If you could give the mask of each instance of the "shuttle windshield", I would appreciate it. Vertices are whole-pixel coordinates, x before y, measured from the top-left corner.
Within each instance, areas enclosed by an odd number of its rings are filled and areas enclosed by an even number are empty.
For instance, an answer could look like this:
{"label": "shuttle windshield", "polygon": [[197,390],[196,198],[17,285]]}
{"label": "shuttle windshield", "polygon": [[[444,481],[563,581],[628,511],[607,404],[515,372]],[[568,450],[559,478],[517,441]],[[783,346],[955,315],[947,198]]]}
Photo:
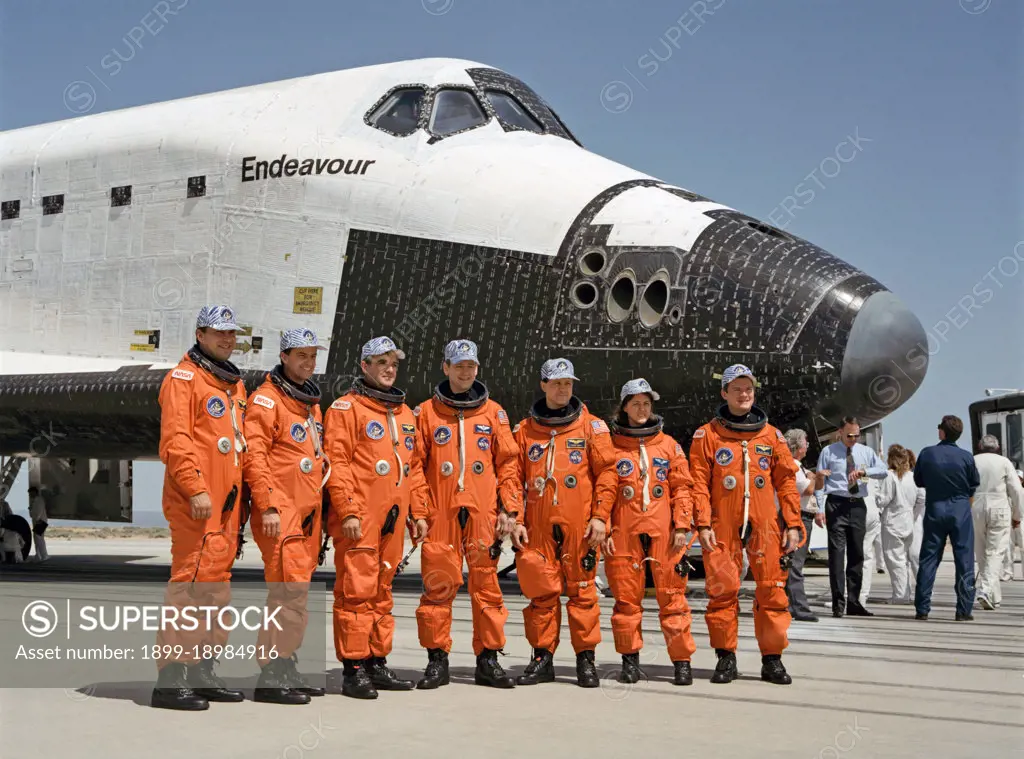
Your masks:
{"label": "shuttle windshield", "polygon": [[435,94],[429,130],[433,135],[444,136],[474,128],[484,124],[489,118],[473,93],[467,90],[455,89],[442,89]]}
{"label": "shuttle windshield", "polygon": [[373,113],[369,119],[370,124],[387,132],[400,136],[406,136],[415,132],[418,127],[426,94],[424,88],[414,87],[395,90]]}
{"label": "shuttle windshield", "polygon": [[496,90],[487,90],[486,95],[499,121],[504,126],[521,129],[540,134],[544,132],[543,126],[512,96],[504,92]]}

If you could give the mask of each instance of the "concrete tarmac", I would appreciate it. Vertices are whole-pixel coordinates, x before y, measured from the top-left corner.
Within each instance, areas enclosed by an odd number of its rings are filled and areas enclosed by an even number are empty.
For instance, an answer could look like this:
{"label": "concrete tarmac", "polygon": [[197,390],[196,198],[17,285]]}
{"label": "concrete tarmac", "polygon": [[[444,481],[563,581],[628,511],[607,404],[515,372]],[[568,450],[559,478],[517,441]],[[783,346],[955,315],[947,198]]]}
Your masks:
{"label": "concrete tarmac", "polygon": [[[645,601],[643,666],[648,678],[632,686],[616,682],[621,660],[614,650],[610,626],[613,599],[601,598],[603,640],[596,651],[601,688],[578,688],[565,615],[556,660],[557,683],[499,691],[474,685],[470,604],[464,588],[455,603],[450,685],[435,691],[382,692],[376,701],[362,702],[330,693],[303,706],[264,705],[250,700],[255,676],[229,683],[248,690],[244,704],[212,704],[207,712],[185,713],[149,708],[152,680],[111,686],[93,682],[69,683],[67,688],[0,688],[0,758],[49,757],[218,757],[446,757],[664,756],[765,757],[964,757],[1017,755],[1024,740],[1024,581],[1004,582],[1002,607],[994,611],[974,610],[975,622],[954,622],[953,568],[948,552],[937,579],[930,620],[915,621],[913,607],[883,604],[891,589],[887,575],[874,575],[870,604],[875,618],[831,617],[826,568],[811,568],[807,583],[820,622],[792,624],[784,661],[795,682],[786,687],[759,680],[760,663],[750,610],[753,582],[744,582],[739,626],[741,679],[725,686],[708,683],[715,661],[704,618],[703,580],[689,581],[697,653],[693,656],[694,684],[674,687],[653,597]],[[169,541],[163,540],[49,541],[52,561],[0,571],[0,587],[8,597],[32,597],[34,582],[166,580]],[[394,650],[388,664],[404,678],[419,679],[427,656],[418,643],[415,619],[419,581],[417,551],[402,581],[396,584]],[[525,603],[513,578],[503,585],[509,610],[503,666],[514,676],[524,669],[531,651],[524,637],[521,611]],[[325,660],[338,676],[328,612],[310,617],[310,626],[322,625],[326,636]],[[259,551],[251,544],[239,566],[243,574],[259,575]],[[20,624],[21,606],[11,603],[0,610],[1,622]],[[331,580],[331,554],[319,579]]]}

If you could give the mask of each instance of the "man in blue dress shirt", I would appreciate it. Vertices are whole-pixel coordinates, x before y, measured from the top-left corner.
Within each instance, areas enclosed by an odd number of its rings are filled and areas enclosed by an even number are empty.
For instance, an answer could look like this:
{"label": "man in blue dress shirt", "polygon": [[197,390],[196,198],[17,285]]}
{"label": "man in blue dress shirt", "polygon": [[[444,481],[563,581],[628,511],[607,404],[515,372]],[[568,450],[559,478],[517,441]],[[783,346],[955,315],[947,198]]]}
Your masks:
{"label": "man in blue dress shirt", "polygon": [[956,416],[946,415],[938,426],[939,443],[925,448],[920,452],[914,470],[914,482],[927,492],[915,599],[916,619],[928,619],[936,571],[943,556],[947,535],[952,542],[957,600],[956,621],[973,621],[972,609],[975,598],[974,575],[974,534],[971,508],[973,496],[981,481],[973,455],[955,444],[963,431],[963,422]]}
{"label": "man in blue dress shirt", "polygon": [[[854,616],[874,616],[859,603],[862,581],[867,509],[865,499],[868,495],[867,477],[879,479],[885,478],[888,468],[872,448],[858,442],[860,435],[859,423],[855,417],[847,416],[843,420],[838,441],[824,448],[819,455],[817,471],[825,477],[823,488],[814,492],[819,507],[815,521],[820,526],[827,525],[829,574],[831,590],[833,617],[842,617],[844,613]],[[846,562],[847,550],[850,558]]]}

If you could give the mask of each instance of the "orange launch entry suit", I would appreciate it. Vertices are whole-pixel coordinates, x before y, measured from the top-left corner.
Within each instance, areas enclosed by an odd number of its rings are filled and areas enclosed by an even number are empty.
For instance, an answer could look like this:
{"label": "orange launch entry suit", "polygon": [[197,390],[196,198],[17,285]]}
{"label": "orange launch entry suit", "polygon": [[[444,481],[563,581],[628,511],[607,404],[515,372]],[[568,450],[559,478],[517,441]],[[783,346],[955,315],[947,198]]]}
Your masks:
{"label": "orange launch entry suit", "polygon": [[[689,459],[697,527],[712,526],[718,545],[703,556],[709,600],[706,614],[711,646],[718,650],[737,650],[740,576],[744,546],[756,584],[753,608],[755,634],[762,655],[780,655],[788,645],[787,631],[791,620],[785,588],[788,573],[781,565],[783,529],[779,522],[804,534],[795,479],[798,468],[780,430],[767,423],[767,416],[755,405],[743,420],[732,418],[724,404],[714,419],[694,432]],[[740,536],[744,528],[748,538],[745,542]]]}
{"label": "orange launch entry suit", "polygon": [[[360,377],[349,392],[336,400],[325,413],[325,451],[332,465],[332,475],[326,486],[329,496],[328,531],[334,542],[336,575],[333,612],[336,655],[339,661],[386,657],[392,648],[394,626],[392,582],[402,557],[406,519],[411,514],[414,519],[427,519],[422,462],[415,457],[416,418],[405,402],[405,393],[399,389],[384,390],[373,388]],[[360,517],[361,535],[356,541],[342,536],[342,521],[351,516]]]}
{"label": "orange launch entry suit", "polygon": [[505,410],[490,398],[486,386],[476,380],[468,393],[455,396],[447,379],[436,387],[434,397],[417,407],[413,412],[417,419],[417,444],[429,492],[428,536],[423,544],[421,562],[425,590],[416,613],[420,645],[427,649],[451,650],[452,603],[463,582],[462,568],[464,557],[468,565],[473,625],[473,651],[478,657],[484,649],[501,650],[505,645],[504,626],[508,616],[496,572],[501,543],[495,537],[499,490],[504,507],[509,513],[521,512],[522,483],[518,476],[518,451]]}
{"label": "orange launch entry suit", "polygon": [[568,595],[567,607],[572,645],[576,653],[593,650],[600,641],[600,609],[594,580],[599,553],[591,550],[584,535],[594,512],[595,483],[603,468],[612,462],[614,454],[607,425],[574,396],[566,408],[553,412],[548,409],[544,397],[535,403],[528,418],[516,425],[513,432],[519,451],[519,477],[526,489],[525,509],[516,515],[516,522],[526,525],[529,543],[517,555],[516,570],[522,592],[531,601],[523,611],[526,636],[533,649],[544,649],[553,654],[559,643],[561,616],[560,594]]}
{"label": "orange launch entry suit", "polygon": [[[323,451],[319,388],[311,380],[301,388],[289,381],[278,367],[266,375],[265,381],[249,398],[245,427],[249,451],[245,464],[245,478],[251,492],[253,536],[262,553],[269,608],[282,607],[278,618],[282,631],[273,625],[261,627],[257,642],[261,666],[271,658],[288,658],[301,646],[308,619],[308,587],[317,564],[321,537],[322,490],[330,475],[330,465]],[[281,530],[275,538],[263,532],[262,517],[271,507],[278,512]],[[275,646],[274,656],[268,656]]]}
{"label": "orange launch entry suit", "polygon": [[687,565],[683,562],[685,547],[673,548],[674,529],[692,530],[691,476],[683,448],[671,437],[663,432],[661,417],[654,417],[641,427],[613,425],[614,467],[607,467],[597,481],[597,517],[603,519],[609,527],[613,550],[605,559],[607,579],[616,601],[611,620],[616,651],[621,654],[637,653],[643,646],[641,628],[645,587],[645,563],[649,563],[659,606],[661,627],[672,662],[689,661],[696,648],[691,631],[691,612],[686,599]]}
{"label": "orange launch entry suit", "polygon": [[[171,575],[166,602],[170,606],[226,606],[231,600],[230,579],[237,548],[243,469],[247,447],[243,432],[246,403],[245,387],[238,370],[230,361],[217,362],[202,354],[195,345],[163,379],[159,395],[161,414],[160,460],[166,465],[161,505],[171,531]],[[157,633],[157,645],[171,646],[172,655],[157,660],[158,669],[174,661],[190,664],[202,659],[203,646],[225,646],[229,632],[214,623],[213,629],[183,624],[177,630],[171,625]],[[190,498],[206,491],[213,507],[210,518],[195,521],[191,515]]]}

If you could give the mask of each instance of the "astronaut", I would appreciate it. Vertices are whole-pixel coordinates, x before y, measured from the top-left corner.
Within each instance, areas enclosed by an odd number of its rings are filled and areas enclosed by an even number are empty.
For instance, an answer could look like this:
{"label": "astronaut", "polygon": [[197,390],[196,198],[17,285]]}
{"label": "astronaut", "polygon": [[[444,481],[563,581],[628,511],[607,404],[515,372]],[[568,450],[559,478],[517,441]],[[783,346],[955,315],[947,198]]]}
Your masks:
{"label": "astronaut", "polygon": [[619,414],[611,426],[616,466],[607,468],[598,476],[596,517],[612,525],[605,549],[607,578],[616,601],[611,620],[616,650],[622,655],[621,682],[634,683],[640,679],[639,652],[643,645],[641,629],[646,576],[648,567],[656,590],[661,627],[674,668],[675,685],[692,685],[691,657],[696,647],[691,631],[691,613],[686,598],[688,564],[685,560],[686,534],[692,531],[692,483],[686,457],[676,440],[662,431],[663,419],[653,413],[653,402],[661,398],[644,378],[629,380],[621,389]]}
{"label": "astronaut", "polygon": [[308,590],[319,556],[323,488],[330,476],[330,465],[323,452],[319,386],[311,378],[315,370],[318,351],[325,350],[311,329],[290,329],[280,335],[280,363],[267,374],[263,383],[249,398],[244,430],[250,451],[243,471],[250,490],[253,512],[251,519],[253,536],[262,553],[268,587],[268,609],[280,608],[278,620],[282,630],[271,624],[260,630],[257,639],[257,652],[262,671],[253,694],[256,701],[290,704],[309,704],[311,696],[324,696],[324,688],[313,687],[297,670],[296,650],[301,646],[308,619]]}
{"label": "astronaut", "polygon": [[600,614],[595,578],[600,548],[608,532],[605,521],[594,516],[595,482],[603,469],[613,464],[614,453],[607,423],[591,414],[585,405],[573,394],[574,366],[565,358],[546,360],[541,369],[541,388],[545,395],[534,403],[530,415],[512,429],[519,449],[519,480],[525,483],[527,493],[524,511],[514,515],[516,522],[510,537],[517,552],[516,571],[523,594],[531,600],[523,610],[526,636],[535,655],[516,682],[522,686],[554,681],[553,655],[559,643],[561,615],[560,594],[566,593],[571,641],[577,657],[577,682],[582,687],[599,687],[593,652],[601,637],[599,622]]}
{"label": "astronaut", "polygon": [[362,377],[355,380],[351,390],[333,402],[326,413],[324,447],[333,469],[327,487],[329,500],[328,529],[335,546],[336,581],[334,588],[333,622],[336,655],[344,667],[342,695],[363,699],[376,699],[378,689],[411,691],[414,682],[398,679],[385,660],[392,649],[394,628],[392,582],[403,554],[404,526],[410,515],[414,521],[413,540],[423,540],[428,530],[422,462],[415,455],[416,418],[405,402],[405,392],[395,386],[399,363],[406,356],[389,337],[375,337],[363,345],[361,356]]}
{"label": "astronaut", "polygon": [[[501,543],[511,527],[505,514],[521,512],[522,486],[517,474],[518,450],[505,410],[489,396],[488,388],[476,378],[479,369],[478,346],[470,340],[453,340],[446,345],[442,368],[447,378],[436,386],[433,397],[413,410],[417,420],[416,441],[429,489],[429,536],[423,544],[421,562],[424,590],[416,615],[420,645],[428,650],[428,665],[417,687],[426,690],[449,684],[448,655],[451,649],[452,603],[461,584],[463,560],[468,564],[473,630],[473,650],[477,658],[475,683],[504,689],[516,685],[498,663],[497,654],[505,645],[504,626],[508,615],[496,573]],[[498,490],[505,512],[499,511]]]}
{"label": "astronaut", "polygon": [[[706,617],[711,642],[719,659],[711,683],[729,683],[738,676],[735,652],[737,645],[741,554],[746,551],[755,580],[754,629],[762,656],[761,680],[787,685],[793,681],[781,661],[781,654],[788,645],[787,632],[791,620],[785,588],[789,564],[782,557],[796,550],[806,539],[795,481],[798,467],[780,430],[769,424],[765,412],[755,405],[755,375],[744,365],[732,365],[722,373],[721,384],[722,403],[714,419],[694,432],[689,459],[693,484],[694,511],[705,564],[708,601]],[[786,528],[783,535],[779,517]]]}

